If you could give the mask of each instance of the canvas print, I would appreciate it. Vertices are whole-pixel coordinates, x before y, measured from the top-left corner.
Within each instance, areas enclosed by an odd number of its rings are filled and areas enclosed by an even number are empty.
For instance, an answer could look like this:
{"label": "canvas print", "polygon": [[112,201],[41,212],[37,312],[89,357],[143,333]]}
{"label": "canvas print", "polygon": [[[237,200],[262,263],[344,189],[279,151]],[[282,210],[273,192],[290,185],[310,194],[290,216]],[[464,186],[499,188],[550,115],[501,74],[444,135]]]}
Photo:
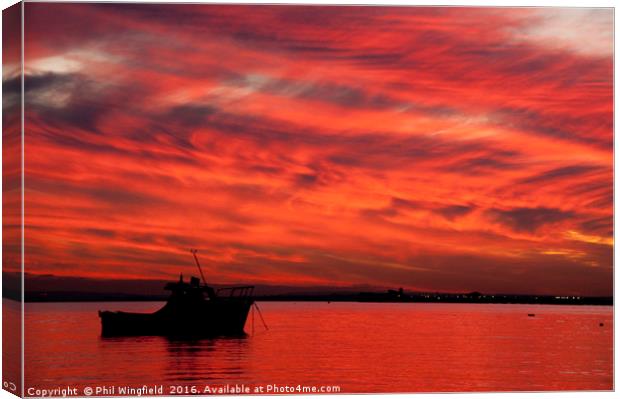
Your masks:
{"label": "canvas print", "polygon": [[22,397],[296,394],[414,393],[613,390],[613,8],[556,7],[482,7],[103,3],[39,2],[22,2],[3,10],[3,226],[2,258],[3,304],[3,390]]}

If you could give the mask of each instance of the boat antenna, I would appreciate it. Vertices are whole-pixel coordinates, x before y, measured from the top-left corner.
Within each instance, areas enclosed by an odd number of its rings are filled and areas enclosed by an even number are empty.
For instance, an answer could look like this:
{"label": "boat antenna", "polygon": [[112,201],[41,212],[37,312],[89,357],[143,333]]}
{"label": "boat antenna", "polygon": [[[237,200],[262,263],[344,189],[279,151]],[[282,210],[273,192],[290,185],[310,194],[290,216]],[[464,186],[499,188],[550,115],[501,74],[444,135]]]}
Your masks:
{"label": "boat antenna", "polygon": [[190,249],[191,254],[192,253],[195,260],[197,266],[200,272],[201,277],[206,287],[208,285],[205,278],[200,264],[196,254],[199,251],[196,249]]}

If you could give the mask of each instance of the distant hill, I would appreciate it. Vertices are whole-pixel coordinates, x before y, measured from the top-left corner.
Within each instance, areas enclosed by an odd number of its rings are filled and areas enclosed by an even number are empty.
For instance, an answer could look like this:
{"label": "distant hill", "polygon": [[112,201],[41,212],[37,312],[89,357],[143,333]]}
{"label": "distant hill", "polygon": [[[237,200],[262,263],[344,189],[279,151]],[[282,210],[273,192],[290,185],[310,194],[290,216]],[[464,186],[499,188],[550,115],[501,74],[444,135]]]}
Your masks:
{"label": "distant hill", "polygon": [[[585,305],[613,305],[613,297],[588,297],[557,295],[497,294],[485,294],[478,292],[463,293],[411,292],[367,286],[333,287],[266,285],[255,285],[254,293],[257,300],[266,301],[341,301],[368,302],[423,302],[446,303],[507,303]],[[168,281],[160,280],[121,280],[25,274],[25,302],[126,301],[160,301],[167,299],[168,293],[163,288]],[[3,273],[3,297],[16,300],[21,300],[21,282],[19,273]],[[226,285],[213,284],[216,289]],[[236,285],[253,285],[243,282]]]}

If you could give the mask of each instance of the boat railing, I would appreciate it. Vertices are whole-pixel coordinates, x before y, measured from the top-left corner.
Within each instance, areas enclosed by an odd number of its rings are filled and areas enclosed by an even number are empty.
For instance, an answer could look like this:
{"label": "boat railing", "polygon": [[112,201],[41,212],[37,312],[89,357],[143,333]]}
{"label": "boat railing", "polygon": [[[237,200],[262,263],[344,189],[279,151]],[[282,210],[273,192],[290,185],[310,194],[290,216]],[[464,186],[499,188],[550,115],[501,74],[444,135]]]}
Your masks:
{"label": "boat railing", "polygon": [[220,298],[234,298],[236,299],[249,298],[253,296],[254,286],[235,286],[231,287],[225,287],[217,289],[217,296]]}

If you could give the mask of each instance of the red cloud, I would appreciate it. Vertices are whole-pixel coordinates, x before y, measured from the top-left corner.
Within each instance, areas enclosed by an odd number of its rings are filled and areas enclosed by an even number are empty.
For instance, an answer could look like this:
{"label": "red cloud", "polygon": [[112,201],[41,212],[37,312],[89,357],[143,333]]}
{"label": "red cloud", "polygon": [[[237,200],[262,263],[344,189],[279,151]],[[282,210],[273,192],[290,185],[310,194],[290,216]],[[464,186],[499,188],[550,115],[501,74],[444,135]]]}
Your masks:
{"label": "red cloud", "polygon": [[27,272],[126,278],[174,276],[192,266],[186,248],[202,248],[212,280],[334,285],[371,284],[429,289],[596,294],[611,294],[612,184],[612,55],[590,55],[558,47],[545,39],[522,41],[517,33],[541,21],[528,9],[470,9],[442,8],[64,4],[26,4],[26,228]]}

